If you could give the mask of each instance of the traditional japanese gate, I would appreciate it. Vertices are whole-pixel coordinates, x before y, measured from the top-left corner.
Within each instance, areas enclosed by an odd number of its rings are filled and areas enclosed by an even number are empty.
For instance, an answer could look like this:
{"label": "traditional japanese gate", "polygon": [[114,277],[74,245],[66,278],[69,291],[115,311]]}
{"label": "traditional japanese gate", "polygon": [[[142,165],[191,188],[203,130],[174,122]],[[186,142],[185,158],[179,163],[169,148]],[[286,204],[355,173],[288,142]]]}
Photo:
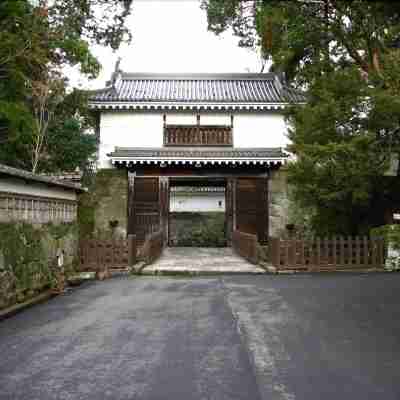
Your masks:
{"label": "traditional japanese gate", "polygon": [[255,178],[237,178],[235,182],[235,198],[234,202],[235,206],[234,219],[234,229],[241,232],[256,235],[257,235],[259,243],[265,243],[268,239],[268,220],[269,216],[268,209],[268,181],[265,177]]}
{"label": "traditional japanese gate", "polygon": [[147,235],[154,233],[162,229],[167,235],[168,205],[168,195],[169,197],[168,179],[163,177],[136,177],[129,172],[129,178],[128,223],[128,234],[136,234],[136,239],[138,244],[142,244],[145,240]]}
{"label": "traditional japanese gate", "polygon": [[[264,243],[268,240],[268,181],[266,177],[227,177],[226,182],[226,216],[228,245],[231,243],[233,230],[256,235],[259,242]],[[169,193],[169,177],[137,177],[129,172],[129,205],[128,212],[129,218],[128,233],[135,234],[139,245],[144,242],[146,236],[162,229],[164,233],[164,242],[167,243],[168,237]]]}

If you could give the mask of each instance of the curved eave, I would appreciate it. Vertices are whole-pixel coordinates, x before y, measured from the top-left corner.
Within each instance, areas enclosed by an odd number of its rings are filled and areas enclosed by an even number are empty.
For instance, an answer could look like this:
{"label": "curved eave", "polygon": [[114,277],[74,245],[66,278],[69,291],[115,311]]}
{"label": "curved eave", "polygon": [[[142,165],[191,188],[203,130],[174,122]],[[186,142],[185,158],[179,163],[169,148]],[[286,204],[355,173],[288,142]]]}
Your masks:
{"label": "curved eave", "polygon": [[196,166],[213,165],[232,165],[230,166],[249,165],[276,166],[283,165],[288,161],[287,157],[252,158],[212,158],[208,159],[191,157],[186,158],[168,157],[153,158],[151,157],[110,157],[112,164],[116,166],[151,165],[165,166],[170,165],[192,165]]}
{"label": "curved eave", "polygon": [[[178,110],[195,110],[230,111],[234,110],[245,111],[253,111],[266,110],[270,111],[277,110],[275,111],[283,110],[292,103],[167,103],[149,102],[145,103],[125,102],[106,102],[102,101],[100,102],[90,102],[89,108],[96,110],[167,110],[171,111]],[[306,104],[304,103],[295,103],[298,104]]]}

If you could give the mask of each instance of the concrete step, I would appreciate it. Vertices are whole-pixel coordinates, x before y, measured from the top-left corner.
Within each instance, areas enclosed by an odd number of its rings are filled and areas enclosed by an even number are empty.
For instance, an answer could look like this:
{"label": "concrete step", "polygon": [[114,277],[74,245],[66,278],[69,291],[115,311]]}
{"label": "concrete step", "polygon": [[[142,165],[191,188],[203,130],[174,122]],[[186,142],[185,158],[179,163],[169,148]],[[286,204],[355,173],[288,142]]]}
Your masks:
{"label": "concrete step", "polygon": [[142,274],[154,275],[159,274],[168,275],[199,275],[222,274],[262,274],[266,273],[265,269],[250,263],[235,254],[231,248],[180,248],[177,247],[165,249],[162,257],[153,264],[145,267],[142,271]]}

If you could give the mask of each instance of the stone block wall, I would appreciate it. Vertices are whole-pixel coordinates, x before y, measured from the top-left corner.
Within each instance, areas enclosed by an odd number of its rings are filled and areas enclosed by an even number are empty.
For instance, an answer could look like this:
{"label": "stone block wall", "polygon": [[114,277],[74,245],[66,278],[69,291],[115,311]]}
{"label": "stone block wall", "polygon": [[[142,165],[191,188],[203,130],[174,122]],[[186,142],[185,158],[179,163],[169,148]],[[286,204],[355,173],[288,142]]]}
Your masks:
{"label": "stone block wall", "polygon": [[79,233],[77,221],[77,195],[83,191],[80,186],[66,182],[59,182],[52,179],[0,164],[0,309],[11,306],[19,302],[23,302],[47,289],[63,290],[66,275],[74,273],[77,264],[78,258]]}
{"label": "stone block wall", "polygon": [[78,211],[78,219],[81,233],[83,237],[91,237],[108,238],[113,237],[122,238],[126,238],[128,218],[127,214],[128,206],[128,182],[126,170],[112,169],[102,169],[97,172],[93,185],[89,188],[89,192],[80,196]]}
{"label": "stone block wall", "polygon": [[[76,223],[34,225],[23,222],[12,222],[8,223],[0,223],[0,309],[25,301],[38,294],[44,290],[57,287],[59,274],[66,275],[73,274],[77,266],[78,240],[78,227]],[[58,260],[61,256],[63,261],[62,266],[58,266]]]}
{"label": "stone block wall", "polygon": [[269,186],[269,236],[274,237],[283,236],[287,234],[286,225],[290,223],[289,218],[290,201],[289,198],[289,187],[287,181],[287,172],[284,166],[279,169],[280,170],[272,171],[270,175]]}

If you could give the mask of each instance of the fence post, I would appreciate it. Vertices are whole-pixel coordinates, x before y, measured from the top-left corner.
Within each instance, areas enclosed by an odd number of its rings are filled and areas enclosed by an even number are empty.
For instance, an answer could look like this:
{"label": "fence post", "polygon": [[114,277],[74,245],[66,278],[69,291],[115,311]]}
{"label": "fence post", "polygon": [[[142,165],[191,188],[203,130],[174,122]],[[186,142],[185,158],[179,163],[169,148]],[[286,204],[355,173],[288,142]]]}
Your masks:
{"label": "fence post", "polygon": [[305,252],[305,243],[304,239],[300,239],[302,240],[299,240],[300,248],[300,263],[302,267],[306,267]]}
{"label": "fence post", "polygon": [[297,254],[296,243],[296,239],[290,238],[292,239],[288,239],[288,246],[289,248],[288,253],[289,257],[288,264],[294,268],[298,267],[297,266]]}
{"label": "fence post", "polygon": [[356,263],[357,267],[360,267],[360,243],[359,236],[356,236],[355,239],[355,244],[356,250],[355,248],[356,254]]}
{"label": "fence post", "polygon": [[272,249],[272,263],[276,268],[280,268],[280,238],[271,238],[270,241],[271,241]]}
{"label": "fence post", "polygon": [[381,241],[381,267],[384,268],[385,260],[385,256],[386,252],[385,254],[386,249],[385,247],[386,245],[385,240],[382,236]]}
{"label": "fence post", "polygon": [[376,268],[378,263],[377,260],[377,241],[375,238],[371,237],[370,240],[371,245],[371,249],[372,267],[375,268]]}
{"label": "fence post", "polygon": [[337,263],[337,240],[335,235],[332,240],[332,253],[333,257],[332,261],[334,266],[336,267]]}
{"label": "fence post", "polygon": [[369,264],[369,249],[368,240],[366,236],[364,236],[363,239],[363,255],[364,265],[366,268]]}
{"label": "fence post", "polygon": [[136,245],[136,235],[132,234],[129,234],[128,237],[128,265],[131,267],[135,265],[136,263],[136,256],[137,252]]}
{"label": "fence post", "polygon": [[339,237],[340,243],[340,264],[344,269],[345,265],[345,240],[343,236],[341,236]]}
{"label": "fence post", "polygon": [[321,241],[320,237],[317,237],[316,240],[316,261],[315,270],[318,271],[320,270],[321,266]]}

